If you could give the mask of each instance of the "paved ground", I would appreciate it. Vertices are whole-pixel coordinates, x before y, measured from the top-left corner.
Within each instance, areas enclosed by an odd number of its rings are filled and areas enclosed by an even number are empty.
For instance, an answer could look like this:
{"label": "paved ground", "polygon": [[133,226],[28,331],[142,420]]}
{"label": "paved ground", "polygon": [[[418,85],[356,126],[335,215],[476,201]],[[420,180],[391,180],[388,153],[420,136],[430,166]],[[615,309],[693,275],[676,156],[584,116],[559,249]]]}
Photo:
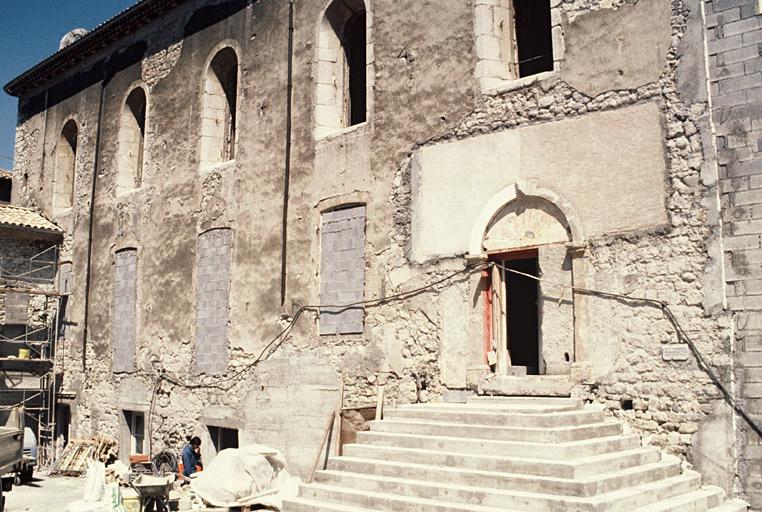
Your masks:
{"label": "paved ground", "polygon": [[40,474],[35,474],[34,480],[29,484],[18,486],[14,486],[12,491],[6,494],[6,503],[5,512],[65,512],[68,503],[81,499],[83,479],[67,477],[50,477]]}

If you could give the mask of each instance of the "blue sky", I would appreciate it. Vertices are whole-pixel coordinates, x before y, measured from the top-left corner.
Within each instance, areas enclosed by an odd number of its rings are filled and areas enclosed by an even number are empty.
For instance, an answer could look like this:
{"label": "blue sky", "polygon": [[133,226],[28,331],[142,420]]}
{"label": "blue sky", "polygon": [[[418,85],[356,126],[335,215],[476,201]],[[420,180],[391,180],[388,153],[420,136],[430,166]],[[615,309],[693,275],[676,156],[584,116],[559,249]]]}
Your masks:
{"label": "blue sky", "polygon": [[[138,1],[136,0],[0,0],[0,18],[2,25],[0,32],[0,87],[5,85],[10,80],[52,54],[57,50],[61,37],[73,28],[82,28],[91,29]],[[17,100],[0,91],[0,168],[12,168],[12,161],[7,158],[13,157],[14,137],[17,107]]]}

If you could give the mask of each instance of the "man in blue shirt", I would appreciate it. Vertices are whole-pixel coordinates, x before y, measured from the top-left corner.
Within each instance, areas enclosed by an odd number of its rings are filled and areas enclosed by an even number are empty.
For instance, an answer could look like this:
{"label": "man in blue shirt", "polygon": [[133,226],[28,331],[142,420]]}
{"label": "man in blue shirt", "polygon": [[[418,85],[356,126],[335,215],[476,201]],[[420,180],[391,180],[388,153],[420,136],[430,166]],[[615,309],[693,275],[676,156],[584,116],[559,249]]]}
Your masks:
{"label": "man in blue shirt", "polygon": [[183,473],[185,477],[189,477],[197,471],[197,466],[202,468],[203,467],[200,450],[201,440],[197,435],[188,439],[189,443],[185,447],[182,452]]}

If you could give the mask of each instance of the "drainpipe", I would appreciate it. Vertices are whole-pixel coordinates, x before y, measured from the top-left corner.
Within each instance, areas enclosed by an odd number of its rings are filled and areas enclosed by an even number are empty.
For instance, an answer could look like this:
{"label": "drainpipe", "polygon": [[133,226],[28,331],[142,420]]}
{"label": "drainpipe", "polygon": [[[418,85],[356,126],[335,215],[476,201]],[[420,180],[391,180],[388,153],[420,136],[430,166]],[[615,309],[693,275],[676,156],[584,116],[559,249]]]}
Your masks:
{"label": "drainpipe", "polygon": [[94,216],[96,189],[100,154],[100,145],[102,129],[102,118],[104,106],[105,90],[106,85],[111,77],[111,72],[109,71],[102,82],[99,92],[99,106],[97,118],[95,147],[95,151],[91,187],[88,224],[88,239],[86,263],[86,271],[85,292],[82,345],[82,368],[84,373],[87,366],[87,346],[89,326],[90,295],[94,221]]}
{"label": "drainpipe", "polygon": [[[44,102],[45,114],[43,118],[42,153],[40,168],[40,176],[44,176],[45,165],[46,159],[46,148],[47,132],[49,109],[49,87],[45,92],[45,98]],[[23,184],[25,189],[29,187],[26,179],[22,175]]]}
{"label": "drainpipe", "polygon": [[293,57],[294,19],[294,0],[288,0],[289,12],[288,21],[288,65],[286,131],[285,152],[284,181],[284,188],[282,218],[281,275],[281,308],[285,303],[286,294],[287,262],[288,216],[291,158],[292,111],[293,83]]}

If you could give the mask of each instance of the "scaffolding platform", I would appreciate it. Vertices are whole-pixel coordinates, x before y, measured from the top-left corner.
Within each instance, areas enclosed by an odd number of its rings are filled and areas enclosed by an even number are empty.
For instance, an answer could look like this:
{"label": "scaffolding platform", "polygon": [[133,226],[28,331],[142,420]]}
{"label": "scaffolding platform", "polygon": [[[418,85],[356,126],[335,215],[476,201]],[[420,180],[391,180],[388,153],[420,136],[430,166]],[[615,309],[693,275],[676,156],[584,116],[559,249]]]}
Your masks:
{"label": "scaffolding platform", "polygon": [[0,357],[0,372],[18,372],[32,374],[40,377],[48,373],[52,370],[54,362],[50,359],[27,359],[8,357]]}

